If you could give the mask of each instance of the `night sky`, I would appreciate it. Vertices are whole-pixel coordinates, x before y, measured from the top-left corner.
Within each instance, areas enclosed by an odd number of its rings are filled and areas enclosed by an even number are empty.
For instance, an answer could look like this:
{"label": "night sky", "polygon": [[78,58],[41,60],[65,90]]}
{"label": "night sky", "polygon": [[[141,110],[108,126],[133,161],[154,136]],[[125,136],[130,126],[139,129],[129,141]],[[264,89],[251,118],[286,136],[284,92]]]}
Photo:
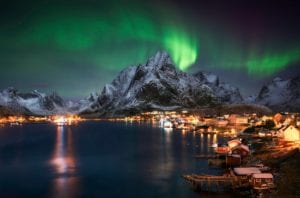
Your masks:
{"label": "night sky", "polygon": [[257,93],[260,87],[274,77],[280,76],[285,78],[300,74],[300,3],[294,0],[274,1],[209,1],[191,0],[163,1],[159,0],[141,1],[109,0],[111,1],[89,0],[56,1],[44,0],[8,1],[2,0],[0,4],[0,89],[12,86],[22,91],[38,90],[46,92],[55,90],[62,96],[70,98],[80,98],[88,96],[90,92],[100,92],[105,83],[110,83],[121,70],[131,65],[145,62],[147,58],[159,50],[164,50],[168,51],[179,70],[193,73],[199,71],[210,71],[219,75],[222,81],[228,82],[239,87],[244,96]]}

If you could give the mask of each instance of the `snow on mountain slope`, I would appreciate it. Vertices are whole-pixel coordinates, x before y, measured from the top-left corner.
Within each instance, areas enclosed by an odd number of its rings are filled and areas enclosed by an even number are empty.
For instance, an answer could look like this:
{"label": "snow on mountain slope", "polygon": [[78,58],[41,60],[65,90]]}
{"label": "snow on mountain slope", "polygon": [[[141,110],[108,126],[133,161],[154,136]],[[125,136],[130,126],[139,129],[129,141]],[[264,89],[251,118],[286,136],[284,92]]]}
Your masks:
{"label": "snow on mountain slope", "polygon": [[211,73],[203,72],[199,72],[194,75],[202,82],[202,83],[207,85],[208,86],[212,89],[214,93],[222,103],[231,104],[241,103],[243,100],[243,99],[239,91],[239,89],[227,83],[222,82],[221,84],[219,81],[219,79],[217,75]]}
{"label": "snow on mountain slope", "polygon": [[226,83],[220,83],[218,76],[211,73],[203,72],[199,72],[194,75],[177,70],[171,60],[170,56],[165,52],[157,52],[154,56],[149,58],[146,63],[126,68],[109,84],[105,85],[100,95],[93,93],[89,97],[78,102],[66,102],[55,94],[48,95],[34,91],[30,93],[20,93],[16,90],[12,88],[7,89],[0,92],[0,108],[11,110],[18,113],[30,115],[44,115],[74,113],[74,114],[102,116],[115,116],[151,110],[164,110],[191,109],[207,107],[213,107],[218,104],[237,104],[242,102],[243,100],[238,89]]}
{"label": "snow on mountain slope", "polygon": [[279,111],[300,111],[300,76],[298,76],[293,78],[284,80],[278,77],[274,79],[267,85],[263,86],[257,97],[255,101],[255,103],[264,105],[269,107],[274,110]]}
{"label": "snow on mountain slope", "polygon": [[[109,116],[118,115],[125,113],[133,113],[145,110],[154,110],[152,109],[167,110],[186,108],[206,107],[221,102],[240,102],[242,99],[237,89],[227,84],[223,83],[219,84],[219,80],[217,76],[207,73],[200,73],[193,75],[177,70],[171,60],[170,56],[165,52],[157,52],[153,57],[149,58],[146,64],[134,66],[124,69],[112,83],[106,85],[97,100],[92,102],[87,108],[81,111],[82,114],[96,113],[99,115]],[[92,106],[96,108],[89,108]]]}
{"label": "snow on mountain slope", "polygon": [[251,95],[245,98],[244,99],[244,103],[249,104],[255,103],[255,101],[257,97],[256,95]]}
{"label": "snow on mountain slope", "polygon": [[12,88],[8,88],[0,92],[0,106],[9,110],[15,114],[38,115],[66,114],[67,109],[65,106],[63,99],[54,93],[49,96],[43,93],[39,93],[38,91],[34,91],[30,93],[19,93],[16,89]]}

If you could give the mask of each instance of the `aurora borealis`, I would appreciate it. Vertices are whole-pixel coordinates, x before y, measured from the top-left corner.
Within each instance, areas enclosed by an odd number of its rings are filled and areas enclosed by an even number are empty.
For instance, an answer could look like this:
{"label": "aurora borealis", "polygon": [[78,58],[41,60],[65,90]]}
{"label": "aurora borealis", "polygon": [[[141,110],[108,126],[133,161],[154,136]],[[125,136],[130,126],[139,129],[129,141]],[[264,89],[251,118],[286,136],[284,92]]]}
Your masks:
{"label": "aurora borealis", "polygon": [[122,69],[131,65],[142,63],[150,56],[159,50],[167,50],[171,56],[178,69],[189,72],[194,72],[202,70],[215,72],[225,81],[242,86],[241,91],[248,94],[264,82],[278,75],[287,76],[291,74],[299,73],[300,53],[300,30],[298,22],[298,11],[299,5],[293,1],[283,1],[275,4],[271,1],[259,2],[242,2],[234,1],[227,3],[220,1],[166,1],[162,2],[154,0],[150,2],[132,1],[96,1],[92,0],[84,1],[56,1],[42,0],[37,2],[33,1],[19,1],[2,3],[1,8],[0,47],[0,62],[2,71],[0,75],[1,88],[13,86],[23,90],[41,89],[46,91],[57,90],[60,95],[71,97],[83,97],[94,91],[100,92],[105,83],[109,83]]}

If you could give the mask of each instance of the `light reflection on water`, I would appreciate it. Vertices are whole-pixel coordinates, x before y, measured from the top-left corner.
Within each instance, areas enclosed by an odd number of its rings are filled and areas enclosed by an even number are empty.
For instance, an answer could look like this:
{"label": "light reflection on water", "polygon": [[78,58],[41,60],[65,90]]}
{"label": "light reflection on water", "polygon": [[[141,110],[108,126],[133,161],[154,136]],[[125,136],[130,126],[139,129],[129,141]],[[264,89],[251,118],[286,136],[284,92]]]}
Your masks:
{"label": "light reflection on water", "polygon": [[53,197],[75,197],[77,188],[79,183],[79,179],[76,175],[76,160],[74,152],[73,137],[72,130],[68,127],[66,132],[65,126],[57,126],[56,135],[56,139],[53,154],[51,158],[50,163],[53,169],[55,177],[53,181],[53,189],[52,191]]}
{"label": "light reflection on water", "polygon": [[162,147],[162,152],[159,159],[160,160],[164,163],[160,163],[160,165],[156,164],[153,164],[151,165],[154,169],[152,177],[156,179],[155,181],[156,183],[158,178],[160,181],[163,180],[170,178],[171,174],[171,171],[174,167],[173,151],[172,146],[173,148],[172,141],[172,137],[173,129],[171,128],[166,128],[162,130],[161,137],[163,148]]}
{"label": "light reflection on water", "polygon": [[207,136],[203,136],[205,135],[201,133],[200,137],[201,139],[200,146],[201,144],[200,151],[202,154],[204,151],[204,147],[205,149],[204,145],[205,147],[204,142],[204,137],[205,137]]}
{"label": "light reflection on water", "polygon": [[[225,141],[223,136],[216,134],[201,134],[197,132],[183,131],[176,129],[165,130],[147,123],[97,122],[83,122],[75,126],[58,126],[39,124],[26,124],[21,127],[5,127],[5,133],[0,133],[0,197],[73,197],[173,197],[207,197],[194,192],[189,184],[181,178],[182,174],[198,173],[207,174],[221,174],[219,170],[214,167],[209,167],[206,159],[197,156],[214,154],[210,144]],[[15,158],[19,160],[17,164],[12,163]],[[18,196],[8,196],[7,192],[11,193]]]}

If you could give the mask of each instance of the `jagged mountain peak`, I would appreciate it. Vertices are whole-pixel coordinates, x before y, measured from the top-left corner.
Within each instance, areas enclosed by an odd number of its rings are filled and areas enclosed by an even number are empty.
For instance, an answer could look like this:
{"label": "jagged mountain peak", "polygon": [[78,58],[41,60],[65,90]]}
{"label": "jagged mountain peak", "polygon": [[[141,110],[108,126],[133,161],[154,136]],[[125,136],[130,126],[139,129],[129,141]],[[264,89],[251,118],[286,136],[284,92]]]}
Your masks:
{"label": "jagged mountain peak", "polygon": [[0,107],[8,110],[14,114],[38,115],[47,115],[67,112],[64,100],[54,92],[52,94],[48,95],[44,93],[39,92],[35,90],[31,92],[19,92],[13,88],[7,88],[0,92]]}
{"label": "jagged mountain peak", "polygon": [[3,95],[6,95],[10,97],[16,96],[18,92],[19,91],[15,88],[13,87],[9,87],[1,91],[2,96]]}
{"label": "jagged mountain peak", "polygon": [[219,77],[216,75],[210,72],[198,71],[200,72],[195,73],[194,76],[196,77],[204,83],[207,84],[212,84],[218,86],[219,84]]}
{"label": "jagged mountain peak", "polygon": [[275,78],[267,84],[262,87],[257,97],[254,102],[258,104],[261,104],[267,106],[276,111],[300,111],[300,76],[298,76],[291,78],[287,79],[283,79],[278,77]]}
{"label": "jagged mountain peak", "polygon": [[238,89],[223,83],[219,85],[219,79],[215,74],[202,72],[202,79],[199,72],[198,76],[194,75],[177,70],[168,53],[164,51],[160,51],[147,60],[146,64],[141,64],[129,67],[121,71],[119,75],[109,84],[105,85],[101,93],[96,101],[86,105],[87,109],[82,109],[82,114],[89,114],[94,113],[100,116],[115,116],[123,113],[138,112],[146,110],[168,110],[186,108],[206,107],[212,105],[222,102],[231,103],[237,103],[242,100],[240,95]]}
{"label": "jagged mountain peak", "polygon": [[165,51],[158,51],[156,54],[148,59],[145,66],[148,67],[159,67],[165,65],[172,65],[173,63],[171,59],[169,54]]}
{"label": "jagged mountain peak", "polygon": [[68,103],[63,101],[55,92],[49,95],[35,91],[28,93],[19,93],[16,89],[12,88],[0,92],[0,106],[6,105],[9,108],[16,107],[20,109],[24,112],[30,112],[37,115],[46,115],[63,112],[69,112],[100,116],[114,116],[151,110],[162,110],[193,109],[214,106],[220,104],[230,104],[242,102],[242,98],[237,88],[225,83],[219,83],[219,79],[217,75],[207,72],[199,72],[194,75],[181,71],[177,70],[168,53],[164,51],[160,51],[148,59],[145,64],[141,64],[123,69],[116,78],[110,83],[105,85],[100,95],[92,94],[88,97],[76,103]]}

